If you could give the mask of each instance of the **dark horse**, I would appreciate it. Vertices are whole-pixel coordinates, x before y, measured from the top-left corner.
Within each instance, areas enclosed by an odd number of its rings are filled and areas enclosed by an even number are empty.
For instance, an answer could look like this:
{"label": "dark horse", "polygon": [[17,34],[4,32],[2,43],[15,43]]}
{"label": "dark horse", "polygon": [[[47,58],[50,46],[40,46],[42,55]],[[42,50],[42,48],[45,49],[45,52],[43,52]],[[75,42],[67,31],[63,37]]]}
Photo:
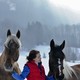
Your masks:
{"label": "dark horse", "polygon": [[21,72],[18,64],[17,61],[19,57],[19,48],[21,47],[21,43],[19,39],[20,37],[20,33],[19,29],[17,33],[15,34],[17,35],[11,34],[11,32],[9,29],[7,32],[7,38],[4,44],[4,48],[5,47],[0,57],[0,80],[14,80],[11,75],[12,72],[15,71],[20,74],[20,72]]}
{"label": "dark horse", "polygon": [[60,45],[55,45],[53,38],[50,43],[50,47],[49,58],[49,73],[48,74],[49,76],[52,75],[54,76],[55,80],[80,80],[80,64],[72,66],[69,66],[65,60],[65,55],[62,50],[63,50],[63,49],[65,46],[65,41],[62,41],[64,42]]}

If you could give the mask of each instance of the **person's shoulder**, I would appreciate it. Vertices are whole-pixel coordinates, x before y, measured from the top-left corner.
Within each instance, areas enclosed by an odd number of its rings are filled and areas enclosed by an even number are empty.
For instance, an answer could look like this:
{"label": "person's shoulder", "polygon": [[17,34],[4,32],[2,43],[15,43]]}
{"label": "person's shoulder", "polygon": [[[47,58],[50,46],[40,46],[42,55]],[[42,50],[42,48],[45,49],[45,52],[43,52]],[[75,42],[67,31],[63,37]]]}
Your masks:
{"label": "person's shoulder", "polygon": [[26,62],[24,66],[30,67],[32,65],[31,61],[27,61],[29,62]]}
{"label": "person's shoulder", "polygon": [[25,71],[29,71],[30,73],[30,67],[29,69],[28,65],[25,65],[23,69]]}

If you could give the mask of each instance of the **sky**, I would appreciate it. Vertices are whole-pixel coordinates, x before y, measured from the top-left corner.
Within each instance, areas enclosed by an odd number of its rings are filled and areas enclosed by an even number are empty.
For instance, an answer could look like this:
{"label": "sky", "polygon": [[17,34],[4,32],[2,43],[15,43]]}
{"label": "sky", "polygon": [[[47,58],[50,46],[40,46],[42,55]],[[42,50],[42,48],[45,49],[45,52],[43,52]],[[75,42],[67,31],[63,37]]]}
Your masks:
{"label": "sky", "polygon": [[[48,2],[50,6],[53,6],[65,8],[69,9],[78,13],[79,11],[80,13],[80,0],[42,0],[44,1],[38,0],[33,0],[33,2],[37,3],[39,6],[41,2]],[[0,2],[7,2],[8,6],[9,4],[10,10],[16,10],[16,6],[14,2],[11,0],[0,0]]]}
{"label": "sky", "polygon": [[[54,20],[53,16],[54,17],[55,15],[55,21],[54,23],[56,24],[56,22],[58,22],[57,24],[77,24],[80,23],[80,0],[0,0],[0,3],[4,4],[2,3],[4,3],[6,4],[1,7],[4,7],[0,9],[2,9],[6,6],[5,5],[7,6],[7,10],[6,9],[2,12],[3,14],[4,16],[3,15],[1,19],[0,20],[1,21],[3,21],[5,17],[9,19],[15,19],[14,22],[15,22],[20,25],[23,26],[25,26],[27,24],[26,21],[28,22],[31,21],[37,21],[37,20],[42,22],[43,23],[47,25],[52,25],[50,26],[55,25],[53,24],[52,24]],[[44,14],[46,14],[45,16],[49,15],[50,16],[46,17],[46,19],[45,21],[45,17],[40,17]],[[11,14],[11,12],[13,13],[8,16],[8,11],[7,13],[8,9]],[[51,19],[50,23],[47,18],[51,18]],[[17,18],[18,19],[16,19],[16,14],[17,15],[18,15]],[[33,7],[29,6],[32,4]],[[4,11],[5,11],[7,12],[3,13]],[[30,5],[27,4],[30,3]],[[40,8],[44,7],[43,8],[43,9]],[[4,14],[6,13],[7,15]],[[34,10],[35,8],[35,12]],[[33,15],[32,13],[33,11]],[[36,14],[36,18],[35,16]],[[57,7],[59,8],[56,8]],[[39,12],[40,11],[42,12]],[[19,15],[18,14],[19,13]]]}
{"label": "sky", "polygon": [[56,5],[54,6],[58,7],[66,8],[73,11],[77,13],[80,13],[80,0],[48,0],[48,1],[51,6]]}
{"label": "sky", "polygon": [[0,2],[6,3],[9,7],[9,8],[11,11],[15,11],[16,9],[16,4],[11,0],[0,0]]}

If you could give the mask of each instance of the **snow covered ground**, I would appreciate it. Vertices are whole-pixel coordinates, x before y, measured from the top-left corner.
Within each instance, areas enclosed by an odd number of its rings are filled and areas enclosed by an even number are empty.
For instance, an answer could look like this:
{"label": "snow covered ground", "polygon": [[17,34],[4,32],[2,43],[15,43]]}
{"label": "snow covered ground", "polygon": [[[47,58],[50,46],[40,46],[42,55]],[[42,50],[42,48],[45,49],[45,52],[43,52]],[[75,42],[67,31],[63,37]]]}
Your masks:
{"label": "snow covered ground", "polygon": [[[23,68],[23,67],[27,60],[26,61],[26,56],[20,56],[18,61],[21,71]],[[48,67],[48,58],[42,58],[42,63],[45,69],[45,73],[47,74],[49,70]]]}
{"label": "snow covered ground", "polygon": [[[49,69],[48,65],[48,61],[49,59],[48,54],[50,50],[49,46],[40,46],[42,45],[36,47],[33,49],[39,50],[41,54],[42,59],[42,63],[45,69],[46,76],[48,73]],[[22,51],[21,50],[20,55],[18,60],[19,66],[22,72],[25,62],[26,64],[27,59],[26,61],[26,56],[30,53],[26,51]],[[80,64],[80,61],[76,61],[75,63],[70,62],[66,62],[71,66],[76,64]],[[46,58],[43,58],[43,53],[47,54],[46,55]],[[25,78],[25,80],[26,80],[26,79]]]}
{"label": "snow covered ground", "polygon": [[[45,69],[45,70],[46,76],[49,70],[48,63],[49,58],[42,58],[42,63]],[[27,60],[26,61],[26,56],[20,56],[18,61],[21,71],[23,68],[23,67]],[[76,61],[75,63],[71,62],[67,62],[68,65],[71,66],[78,64],[80,64],[80,61]]]}
{"label": "snow covered ground", "polygon": [[[48,64],[49,58],[48,54],[50,50],[49,46],[40,46],[42,45],[36,47],[33,49],[39,50],[41,54],[42,59],[42,63],[45,69],[45,72],[47,76],[49,69]],[[23,69],[23,67],[27,60],[26,61],[26,56],[30,53],[25,51],[23,52],[22,52],[19,58],[18,62],[21,70]],[[80,61],[76,61],[75,63],[69,62],[66,63],[71,66],[73,65],[80,64]],[[47,54],[46,55],[46,58],[43,58],[43,53]],[[23,54],[24,54],[24,55],[23,56]]]}
{"label": "snow covered ground", "polygon": [[[42,63],[45,69],[45,72],[47,76],[49,70],[48,63],[49,58],[47,56],[46,58],[42,58]],[[21,71],[23,70],[23,67],[27,60],[26,61],[26,56],[23,56],[21,54],[18,61]],[[69,64],[71,67],[73,65],[80,64],[80,61],[76,61],[76,63],[68,62],[66,63]],[[26,78],[25,80],[27,80]]]}

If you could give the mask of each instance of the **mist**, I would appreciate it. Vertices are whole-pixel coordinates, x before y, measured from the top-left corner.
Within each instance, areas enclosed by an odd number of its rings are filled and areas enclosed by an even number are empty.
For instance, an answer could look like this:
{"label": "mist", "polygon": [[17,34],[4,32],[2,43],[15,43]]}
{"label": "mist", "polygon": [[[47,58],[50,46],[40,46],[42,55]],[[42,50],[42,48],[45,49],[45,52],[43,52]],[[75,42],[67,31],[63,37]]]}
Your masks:
{"label": "mist", "polygon": [[[57,44],[63,43],[62,42],[64,39],[66,43],[66,48],[65,52],[67,53],[67,57],[68,56],[72,55],[72,53],[76,54],[76,50],[78,55],[79,54],[78,50],[80,47],[80,15],[79,13],[76,13],[73,11],[64,7],[56,7],[55,5],[51,5],[49,2],[49,0],[17,0],[0,0],[0,45],[1,51],[4,46],[4,43],[7,37],[7,30],[10,29],[12,33],[16,34],[17,30],[20,30],[21,34],[21,39],[20,37],[22,44],[22,50],[29,50],[35,47],[35,46],[44,45],[48,45],[49,47],[50,40],[53,39],[55,40]],[[68,54],[69,52],[71,53],[70,55]],[[74,53],[73,51],[74,49]],[[78,58],[79,60],[79,57]]]}

